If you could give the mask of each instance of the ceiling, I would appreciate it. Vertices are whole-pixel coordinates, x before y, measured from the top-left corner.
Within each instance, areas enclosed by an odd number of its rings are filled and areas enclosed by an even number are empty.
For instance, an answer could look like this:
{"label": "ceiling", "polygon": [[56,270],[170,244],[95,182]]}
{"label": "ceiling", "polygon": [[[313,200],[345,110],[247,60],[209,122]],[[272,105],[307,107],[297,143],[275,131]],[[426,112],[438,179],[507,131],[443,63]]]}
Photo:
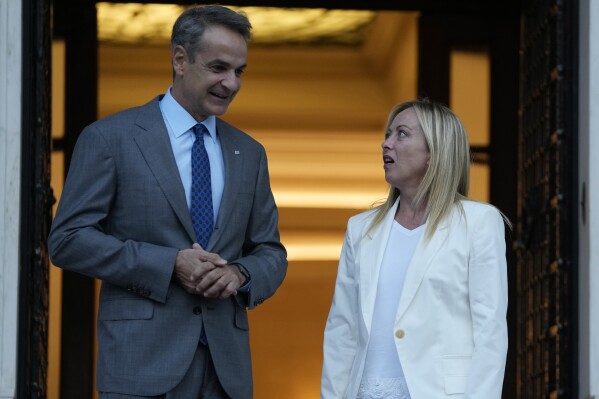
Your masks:
{"label": "ceiling", "polygon": [[[359,46],[363,44],[376,15],[375,11],[361,10],[333,10],[321,8],[286,8],[264,7],[230,7],[247,15],[253,25],[251,45],[281,45],[306,44],[319,46],[326,45]],[[176,19],[188,6],[165,4],[115,3],[99,2],[97,6],[98,24],[98,34],[100,42],[108,43],[144,45],[160,45],[169,43],[172,25]]]}

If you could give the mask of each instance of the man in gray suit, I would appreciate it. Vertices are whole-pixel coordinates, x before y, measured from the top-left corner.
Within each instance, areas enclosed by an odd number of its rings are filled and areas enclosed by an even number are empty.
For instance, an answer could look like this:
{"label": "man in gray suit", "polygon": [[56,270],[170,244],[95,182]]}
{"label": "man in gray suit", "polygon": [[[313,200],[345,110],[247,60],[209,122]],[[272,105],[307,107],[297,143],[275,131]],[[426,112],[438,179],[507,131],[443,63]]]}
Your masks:
{"label": "man in gray suit", "polygon": [[279,239],[277,210],[271,190],[264,147],[247,135],[215,116],[224,114],[240,88],[251,25],[245,16],[222,6],[188,8],[176,21],[172,35],[173,86],[165,94],[140,107],[126,110],[98,121],[85,128],[77,143],[64,189],[49,238],[50,257],[56,266],[102,280],[98,317],[98,345],[97,386],[101,398],[251,398],[253,393],[247,310],[253,308],[274,294],[284,279],[287,267],[286,252]]}

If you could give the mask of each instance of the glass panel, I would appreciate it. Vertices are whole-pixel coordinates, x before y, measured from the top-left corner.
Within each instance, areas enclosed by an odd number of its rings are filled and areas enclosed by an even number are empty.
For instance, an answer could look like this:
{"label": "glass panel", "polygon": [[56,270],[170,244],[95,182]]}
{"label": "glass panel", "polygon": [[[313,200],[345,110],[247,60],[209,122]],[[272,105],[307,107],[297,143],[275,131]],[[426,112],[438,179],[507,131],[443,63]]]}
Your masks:
{"label": "glass panel", "polygon": [[454,49],[450,55],[450,107],[462,120],[465,126],[472,146],[489,146],[490,106],[490,61],[488,51],[482,47],[481,49]]}
{"label": "glass panel", "polygon": [[[473,151],[480,151],[488,153],[490,121],[490,61],[488,51],[483,48],[478,49],[454,49],[450,55],[450,107],[462,120],[468,134],[470,145],[474,147]],[[490,172],[488,162],[472,162],[469,196],[474,199],[489,202]],[[487,159],[481,156],[476,159]]]}
{"label": "glass panel", "polygon": [[488,165],[484,164],[472,163],[471,166],[470,187],[469,192],[469,197],[479,201],[489,202],[490,198],[490,169]]}
{"label": "glass panel", "polygon": [[64,98],[65,76],[65,43],[61,40],[54,40],[52,43],[52,94],[51,104],[52,110],[52,115],[51,138],[62,138],[64,135]]}

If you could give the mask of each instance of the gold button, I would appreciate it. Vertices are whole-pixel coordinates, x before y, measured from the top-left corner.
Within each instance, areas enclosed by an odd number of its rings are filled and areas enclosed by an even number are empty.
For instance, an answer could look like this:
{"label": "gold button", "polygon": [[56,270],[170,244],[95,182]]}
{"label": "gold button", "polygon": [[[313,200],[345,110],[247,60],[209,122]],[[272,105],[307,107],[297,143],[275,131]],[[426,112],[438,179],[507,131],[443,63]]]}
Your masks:
{"label": "gold button", "polygon": [[401,329],[400,329],[396,331],[395,336],[400,339],[402,339],[405,335],[404,331]]}

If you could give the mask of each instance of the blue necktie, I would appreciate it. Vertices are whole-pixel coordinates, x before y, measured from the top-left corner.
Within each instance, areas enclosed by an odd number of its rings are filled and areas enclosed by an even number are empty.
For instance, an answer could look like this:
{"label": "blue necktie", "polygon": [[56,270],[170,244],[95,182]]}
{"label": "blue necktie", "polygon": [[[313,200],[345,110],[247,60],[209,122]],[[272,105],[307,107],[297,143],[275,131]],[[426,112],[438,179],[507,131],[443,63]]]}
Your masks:
{"label": "blue necktie", "polygon": [[190,212],[194,229],[198,243],[205,249],[213,230],[213,209],[211,183],[210,162],[204,144],[204,134],[209,134],[207,128],[201,124],[196,124],[192,130],[195,136],[195,140],[192,147],[191,157],[192,175],[191,200]]}

